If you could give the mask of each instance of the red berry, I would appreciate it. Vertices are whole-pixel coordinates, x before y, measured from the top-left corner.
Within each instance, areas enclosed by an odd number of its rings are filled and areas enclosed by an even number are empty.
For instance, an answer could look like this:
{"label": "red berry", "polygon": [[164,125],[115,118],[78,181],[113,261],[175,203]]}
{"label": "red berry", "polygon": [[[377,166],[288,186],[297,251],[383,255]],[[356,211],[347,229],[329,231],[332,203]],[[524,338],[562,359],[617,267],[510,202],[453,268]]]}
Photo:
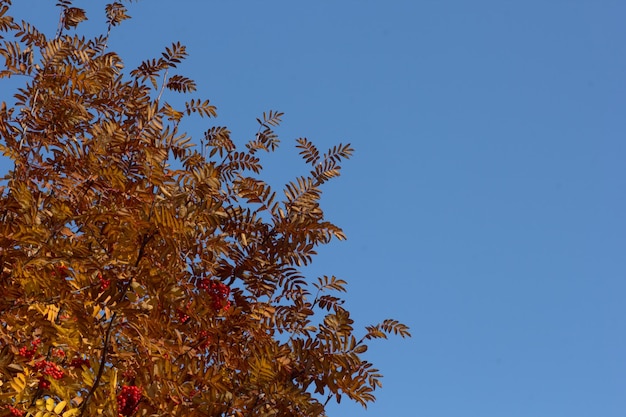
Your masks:
{"label": "red berry", "polygon": [[230,302],[227,300],[230,294],[230,288],[226,285],[218,281],[211,281],[204,279],[199,284],[200,288],[205,289],[209,295],[211,299],[211,304],[213,308],[217,311],[221,309],[227,310],[230,306]]}
{"label": "red berry", "polygon": [[130,369],[125,370],[122,376],[125,380],[129,380],[129,381],[135,378],[136,376],[136,372],[132,369],[128,368]]}
{"label": "red berry", "polygon": [[50,382],[43,377],[40,377],[39,380],[39,388],[42,389],[46,389],[50,387]]}
{"label": "red berry", "polygon": [[31,360],[34,356],[41,341],[40,339],[36,339],[31,343],[32,347],[32,348],[28,349],[24,346],[19,349],[18,352],[19,355],[26,358],[27,360]]}
{"label": "red berry", "polygon": [[39,371],[44,375],[47,375],[58,380],[64,377],[64,372],[56,363],[44,360],[43,360],[35,364],[35,369]]}
{"label": "red berry", "polygon": [[87,359],[79,358],[75,358],[70,362],[70,366],[72,367],[79,368],[85,365],[89,367],[90,365],[89,360]]}
{"label": "red berry", "polygon": [[16,408],[12,406],[8,406],[8,410],[10,411],[11,415],[20,417],[25,415],[25,412]]}
{"label": "red berry", "polygon": [[104,279],[101,273],[97,273],[99,274],[97,275],[100,285],[100,290],[103,291],[104,291],[109,288],[111,281],[108,279]]}
{"label": "red berry", "polygon": [[124,416],[129,416],[133,414],[137,411],[138,405],[141,400],[142,396],[142,388],[135,386],[131,386],[123,385],[121,392],[117,395],[118,411],[119,415]]}

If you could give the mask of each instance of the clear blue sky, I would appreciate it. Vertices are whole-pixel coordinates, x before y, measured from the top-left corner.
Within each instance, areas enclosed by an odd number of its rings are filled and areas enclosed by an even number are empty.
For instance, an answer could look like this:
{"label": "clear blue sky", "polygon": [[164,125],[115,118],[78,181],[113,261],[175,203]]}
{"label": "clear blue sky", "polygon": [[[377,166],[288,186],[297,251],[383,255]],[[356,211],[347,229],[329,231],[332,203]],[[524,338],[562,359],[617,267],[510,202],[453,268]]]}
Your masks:
{"label": "clear blue sky", "polygon": [[[344,176],[329,186],[324,201],[329,218],[344,228],[350,240],[323,248],[310,274],[336,274],[349,282],[348,305],[360,326],[393,316],[411,326],[414,338],[372,344],[368,355],[385,376],[377,402],[365,410],[347,403],[330,409],[330,416],[380,417],[395,416],[456,417],[623,417],[626,412],[626,114],[626,2],[620,0],[465,1],[461,0],[184,1],[149,0],[129,5],[133,18],[113,32],[111,44],[131,67],[158,54],[173,41],[182,41],[191,55],[180,71],[198,81],[199,94],[219,106],[217,124],[229,126],[242,144],[255,132],[255,118],[266,109],[285,111],[285,122],[280,132],[286,150],[269,161],[271,179],[280,182],[306,170],[289,150],[295,138],[306,135],[323,149],[340,141],[353,143],[357,153],[345,166]],[[39,22],[54,11],[53,0],[15,0],[15,12]],[[88,1],[89,25],[104,27],[98,14],[105,2]],[[199,123],[190,130],[197,135],[209,126]]]}

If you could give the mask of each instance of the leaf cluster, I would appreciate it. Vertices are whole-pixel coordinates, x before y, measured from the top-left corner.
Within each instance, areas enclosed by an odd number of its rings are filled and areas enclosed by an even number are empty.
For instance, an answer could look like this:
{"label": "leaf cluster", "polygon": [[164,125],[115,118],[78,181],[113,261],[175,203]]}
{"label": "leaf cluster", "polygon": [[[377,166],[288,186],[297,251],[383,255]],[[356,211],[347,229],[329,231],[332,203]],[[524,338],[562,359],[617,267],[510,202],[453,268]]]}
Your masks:
{"label": "leaf cluster", "polygon": [[[33,415],[69,416],[116,416],[123,385],[141,387],[143,396],[136,409],[139,416],[324,416],[327,401],[345,397],[364,405],[374,400],[374,390],[381,386],[379,371],[363,358],[369,340],[393,334],[410,336],[406,325],[388,319],[358,335],[340,294],[346,291],[346,281],[329,275],[311,281],[300,270],[313,261],[318,246],[346,238],[342,230],[325,218],[320,202],[323,184],[340,175],[342,162],[354,152],[349,144],[334,146],[322,154],[310,140],[300,137],[296,144],[310,174],[293,179],[278,194],[263,179],[262,152],[274,152],[280,144],[277,132],[284,113],[270,110],[257,119],[259,128],[253,139],[238,147],[227,126],[209,125],[198,147],[182,129],[185,121],[194,116],[214,118],[217,110],[206,99],[190,98],[179,109],[164,100],[165,90],[188,95],[196,90],[196,82],[184,76],[168,74],[186,58],[185,46],[173,42],[158,58],[148,59],[125,75],[121,58],[107,47],[109,33],[90,39],[62,32],[75,30],[88,16],[70,0],[59,0],[61,30],[51,38],[26,22],[16,23],[10,15],[10,0],[0,0],[0,55],[4,60],[0,77],[23,76],[29,81],[13,95],[14,102],[0,104],[0,152],[14,163],[0,184],[0,377],[0,404]],[[105,5],[106,21],[110,28],[129,18],[123,5],[117,2]]]}

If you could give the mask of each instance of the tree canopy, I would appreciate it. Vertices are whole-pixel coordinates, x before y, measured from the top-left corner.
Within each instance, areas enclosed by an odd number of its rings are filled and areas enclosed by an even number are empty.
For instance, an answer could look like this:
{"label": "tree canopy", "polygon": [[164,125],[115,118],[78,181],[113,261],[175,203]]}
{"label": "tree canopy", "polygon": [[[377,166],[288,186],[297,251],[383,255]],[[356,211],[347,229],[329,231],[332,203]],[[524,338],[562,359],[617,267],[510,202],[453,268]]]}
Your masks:
{"label": "tree canopy", "polygon": [[[124,3],[102,3],[108,31],[91,39],[80,34],[87,13],[69,0],[58,0],[59,22],[57,33],[45,34],[30,23],[11,17],[11,0],[0,0],[0,77],[24,80],[24,85],[0,105],[0,150],[12,165],[0,184],[0,415],[27,416],[324,416],[326,403],[346,397],[364,405],[375,400],[374,390],[381,385],[379,371],[363,358],[369,340],[393,334],[409,336],[408,327],[391,318],[356,332],[350,313],[342,304],[347,282],[334,276],[305,277],[301,270],[313,260],[318,246],[346,238],[340,228],[327,220],[320,205],[321,187],[342,172],[340,164],[354,152],[349,144],[337,144],[323,153],[305,137],[295,143],[310,173],[287,183],[278,195],[263,179],[262,153],[276,151],[282,112],[268,111],[260,115],[253,139],[238,145],[227,127],[209,123],[201,139],[194,140],[182,130],[189,117],[214,118],[217,110],[208,100],[195,98],[196,82],[176,72],[186,54],[185,46],[176,42],[165,48],[161,56],[143,61],[136,69],[125,70],[122,58],[107,46],[112,30],[129,18]],[[187,100],[178,107],[166,101],[172,94],[182,94]]]}

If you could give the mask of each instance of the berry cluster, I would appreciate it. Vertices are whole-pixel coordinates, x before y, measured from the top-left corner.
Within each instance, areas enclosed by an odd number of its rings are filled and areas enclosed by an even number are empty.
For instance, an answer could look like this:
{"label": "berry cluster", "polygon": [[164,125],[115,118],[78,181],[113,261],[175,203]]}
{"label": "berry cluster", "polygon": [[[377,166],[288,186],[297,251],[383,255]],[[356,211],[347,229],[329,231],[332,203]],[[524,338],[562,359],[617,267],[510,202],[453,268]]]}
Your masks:
{"label": "berry cluster", "polygon": [[129,368],[123,372],[122,376],[125,380],[129,381],[133,380],[136,376],[136,372],[134,369],[130,368]]}
{"label": "berry cluster", "polygon": [[27,360],[31,360],[34,356],[36,352],[41,341],[40,339],[35,339],[31,344],[32,346],[29,350],[25,347],[21,347],[18,352],[19,355],[27,359]]}
{"label": "berry cluster", "polygon": [[43,377],[40,377],[39,380],[38,387],[43,390],[49,388],[51,384],[50,385],[50,381],[49,381]]}
{"label": "berry cluster", "polygon": [[88,359],[79,358],[75,358],[70,362],[70,366],[76,368],[82,368],[83,365],[90,366],[90,363]]}
{"label": "berry cluster", "polygon": [[178,316],[178,320],[182,323],[186,323],[190,320],[190,316],[183,311],[183,310],[178,309],[177,312]]}
{"label": "berry cluster", "polygon": [[199,287],[207,292],[211,298],[211,304],[213,308],[217,311],[222,309],[227,310],[230,308],[231,304],[228,300],[230,293],[230,288],[226,285],[218,281],[210,280],[205,278],[200,280],[198,284]]}
{"label": "berry cluster", "polygon": [[64,377],[64,371],[56,363],[49,361],[43,360],[36,363],[34,367],[35,369],[45,375],[51,376],[53,378],[58,380]]}
{"label": "berry cluster", "polygon": [[8,410],[9,410],[12,416],[14,416],[21,417],[25,415],[25,412],[16,408],[12,406],[8,406]]}
{"label": "berry cluster", "polygon": [[108,289],[111,283],[110,279],[104,279],[101,273],[98,273],[97,277],[98,277],[99,282],[101,291],[104,291]]}
{"label": "berry cluster", "polygon": [[117,396],[118,412],[118,416],[129,416],[135,413],[142,396],[142,391],[141,387],[124,385],[121,391]]}
{"label": "berry cluster", "polygon": [[205,349],[206,348],[211,344],[212,340],[212,338],[210,334],[206,330],[202,330],[199,334],[199,343],[198,347],[201,349]]}
{"label": "berry cluster", "polygon": [[59,348],[55,349],[53,349],[51,353],[52,353],[52,355],[60,358],[64,358],[65,356],[65,352],[63,349]]}

